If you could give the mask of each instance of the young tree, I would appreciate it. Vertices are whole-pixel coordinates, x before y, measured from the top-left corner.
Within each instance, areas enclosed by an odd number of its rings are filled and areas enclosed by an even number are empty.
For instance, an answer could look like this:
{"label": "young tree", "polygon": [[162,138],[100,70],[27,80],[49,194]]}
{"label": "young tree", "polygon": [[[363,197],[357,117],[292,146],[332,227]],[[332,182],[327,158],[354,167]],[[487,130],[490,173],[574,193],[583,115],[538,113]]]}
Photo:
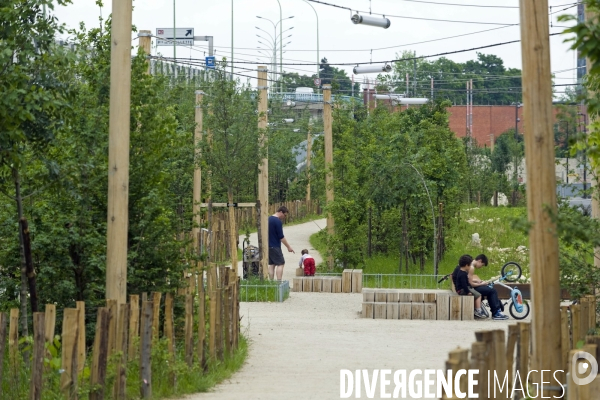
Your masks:
{"label": "young tree", "polygon": [[[69,56],[60,47],[55,45],[55,37],[64,30],[53,15],[47,15],[44,10],[53,11],[54,2],[50,0],[6,0],[2,5],[0,15],[0,95],[0,183],[3,193],[16,202],[16,215],[19,225],[19,236],[21,259],[21,283],[20,298],[22,335],[28,335],[27,316],[27,302],[28,284],[31,297],[32,312],[38,311],[36,287],[32,261],[28,224],[23,213],[23,199],[33,193],[23,193],[23,169],[28,160],[42,160],[46,178],[54,172],[52,161],[46,158],[47,150],[54,140],[56,133],[63,129],[69,108],[69,82],[65,77],[65,72],[68,68]],[[45,183],[39,181],[32,186],[37,189]],[[58,0],[59,5],[67,4],[67,0]]]}

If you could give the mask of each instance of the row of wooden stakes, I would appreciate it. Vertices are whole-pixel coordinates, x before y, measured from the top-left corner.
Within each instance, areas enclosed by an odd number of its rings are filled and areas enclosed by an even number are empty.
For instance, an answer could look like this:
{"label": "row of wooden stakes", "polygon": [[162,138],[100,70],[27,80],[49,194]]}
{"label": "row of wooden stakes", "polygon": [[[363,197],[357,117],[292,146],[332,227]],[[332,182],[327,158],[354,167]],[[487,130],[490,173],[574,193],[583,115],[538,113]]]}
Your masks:
{"label": "row of wooden stakes", "polygon": [[337,293],[362,293],[362,269],[347,269],[343,271],[342,276],[328,276],[324,275],[308,276],[303,276],[304,272],[302,268],[296,268],[296,278],[293,278],[293,291],[298,292],[314,292]]}
{"label": "row of wooden stakes", "polygon": [[[142,294],[141,309],[139,295],[130,295],[130,303],[118,304],[116,300],[108,299],[106,306],[98,308],[92,356],[89,400],[104,400],[108,358],[116,354],[120,354],[113,394],[115,399],[125,399],[126,363],[139,356],[140,364],[140,398],[152,398],[152,386],[151,354],[153,341],[159,338],[161,301],[164,295],[154,291],[149,298],[146,293]],[[225,354],[230,354],[238,348],[240,334],[239,301],[239,279],[229,267],[210,268],[207,274],[207,287],[205,292],[203,280],[199,280],[196,308],[198,316],[197,328],[197,342],[194,344],[194,295],[185,294],[185,314],[184,337],[185,361],[190,366],[196,361],[205,369],[210,362],[224,359]],[[77,308],[64,308],[61,341],[61,390],[66,398],[77,399],[78,379],[81,379],[86,357],[85,332],[85,302],[77,302]],[[56,323],[56,305],[48,304],[43,312],[35,312],[33,318],[33,353],[30,386],[30,400],[36,400],[41,398],[44,369],[44,358],[50,357],[46,349],[46,343],[53,343]],[[17,374],[19,352],[19,309],[10,309],[10,317],[5,313],[0,313],[0,360],[3,360],[8,336],[8,345],[10,374]],[[175,357],[174,308],[174,293],[167,293],[164,297],[164,320],[163,335],[168,341],[168,350],[171,357]],[[2,363],[0,361],[0,383],[3,378]],[[205,301],[208,294],[208,309]]]}
{"label": "row of wooden stakes", "polygon": [[398,289],[370,289],[364,288],[363,292],[362,317],[373,319],[404,319],[427,320],[474,320],[474,298],[470,296],[460,296],[449,293],[435,293],[409,292]]}
{"label": "row of wooden stakes", "polygon": [[[469,349],[459,349],[451,351],[445,368],[453,371],[473,369],[479,370],[478,381],[475,392],[480,398],[511,399],[513,394],[521,398],[529,393],[535,398],[562,398],[572,400],[598,400],[600,392],[600,375],[587,385],[577,385],[572,377],[581,376],[581,364],[588,361],[577,356],[582,350],[593,356],[596,360],[600,360],[600,336],[586,334],[597,327],[596,296],[584,296],[577,304],[561,307],[561,342],[562,356],[561,371],[556,375],[561,384],[547,381],[554,379],[549,373],[543,378],[547,391],[536,394],[542,377],[531,363],[530,357],[532,346],[531,325],[527,321],[508,326],[508,339],[504,330],[482,331],[476,333],[476,340]],[[494,394],[494,371],[501,382],[506,374],[508,384],[502,392],[497,385]],[[466,388],[467,382],[465,378],[460,383],[461,393]],[[460,397],[444,396],[441,399],[451,399]],[[537,387],[532,383],[537,383]]]}

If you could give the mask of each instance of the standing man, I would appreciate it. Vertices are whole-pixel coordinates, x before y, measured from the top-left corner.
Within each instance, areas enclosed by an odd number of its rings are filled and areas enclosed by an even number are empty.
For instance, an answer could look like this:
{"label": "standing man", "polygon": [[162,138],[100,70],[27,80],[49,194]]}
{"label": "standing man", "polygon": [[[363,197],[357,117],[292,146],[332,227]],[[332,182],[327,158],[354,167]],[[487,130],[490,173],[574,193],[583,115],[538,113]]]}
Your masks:
{"label": "standing man", "polygon": [[285,238],[283,232],[282,221],[288,213],[289,211],[284,205],[278,208],[276,213],[269,217],[268,221],[269,251],[269,277],[272,281],[276,272],[278,282],[282,280],[283,270],[285,262],[281,247],[281,243],[285,245],[288,251],[294,253],[294,251]]}

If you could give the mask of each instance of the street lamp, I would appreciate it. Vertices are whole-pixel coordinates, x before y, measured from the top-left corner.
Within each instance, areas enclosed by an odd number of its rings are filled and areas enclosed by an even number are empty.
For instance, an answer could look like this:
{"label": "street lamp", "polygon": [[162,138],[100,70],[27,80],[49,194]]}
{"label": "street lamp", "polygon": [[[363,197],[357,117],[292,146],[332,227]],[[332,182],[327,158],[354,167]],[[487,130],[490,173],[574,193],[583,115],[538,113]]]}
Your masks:
{"label": "street lamp", "polygon": [[317,21],[317,78],[320,79],[320,65],[319,46],[319,22],[318,15],[314,7],[306,0],[302,0],[306,3],[312,8],[315,14]]}
{"label": "street lamp", "polygon": [[360,24],[379,27],[387,29],[391,24],[390,20],[384,17],[383,18],[357,14],[356,14],[351,17],[351,21],[355,24]]}
{"label": "street lamp", "polygon": [[[273,26],[274,28],[274,36],[276,40],[277,36],[277,25],[280,25],[280,37],[281,37],[283,33],[282,26],[282,21],[294,18],[294,16],[287,17],[283,19],[281,13],[282,15],[281,5],[279,1],[280,0],[277,0],[279,4],[280,12],[280,20],[276,23],[267,18],[259,16],[256,17],[262,19],[269,21]],[[280,40],[280,77],[282,74],[282,52],[283,54],[282,47],[283,47]],[[275,45],[276,45],[276,41],[275,40]],[[275,59],[276,61],[276,56]]]}
{"label": "street lamp", "polygon": [[384,65],[365,65],[355,66],[353,70],[354,74],[375,73],[389,73],[392,69],[391,65],[387,64],[382,64]]}

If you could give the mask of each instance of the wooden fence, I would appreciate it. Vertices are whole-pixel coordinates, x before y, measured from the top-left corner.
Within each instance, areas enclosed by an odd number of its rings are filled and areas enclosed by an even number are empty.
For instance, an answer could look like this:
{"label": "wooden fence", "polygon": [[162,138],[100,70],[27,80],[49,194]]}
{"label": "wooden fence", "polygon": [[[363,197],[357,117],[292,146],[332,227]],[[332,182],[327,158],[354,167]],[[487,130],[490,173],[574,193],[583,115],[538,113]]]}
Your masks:
{"label": "wooden fence", "polygon": [[[511,393],[515,393],[520,399],[529,393],[535,398],[542,398],[542,393],[534,394],[536,389],[531,382],[540,382],[539,373],[535,379],[531,379],[530,371],[534,374],[535,367],[531,363],[531,325],[527,321],[508,326],[508,338],[504,330],[493,330],[476,332],[476,340],[469,349],[457,349],[450,352],[445,369],[453,371],[453,376],[456,371],[474,369],[479,370],[477,377],[478,382],[474,391],[480,398],[491,399],[511,399]],[[551,392],[545,392],[545,396],[575,400],[598,400],[600,392],[600,375],[589,385],[577,385],[573,380],[573,376],[579,376],[577,371],[584,360],[572,361],[579,351],[585,351],[600,361],[600,336],[592,336],[587,333],[596,327],[596,296],[587,296],[579,300],[579,304],[561,307],[561,345],[563,353],[562,362],[562,371],[557,376],[564,388],[554,381],[553,373],[547,373],[544,378],[545,386]],[[460,392],[467,393],[467,377],[463,375],[460,380]],[[508,378],[504,390],[500,390],[505,374]],[[443,396],[442,399],[451,399],[460,397]],[[493,380],[498,376],[498,384]]]}
{"label": "wooden fence", "polygon": [[[110,389],[115,399],[125,399],[127,363],[139,359],[141,398],[152,398],[152,376],[151,359],[152,347],[161,336],[167,340],[170,357],[175,358],[175,310],[173,293],[152,292],[152,294],[130,295],[128,304],[117,304],[116,300],[106,300],[106,307],[98,308],[93,346],[91,357],[86,364],[85,332],[85,302],[77,302],[77,308],[65,308],[63,314],[60,353],[61,382],[60,387],[64,397],[70,399],[77,398],[78,388],[86,379],[90,389],[89,400],[102,399]],[[183,335],[177,335],[185,354],[185,362],[191,367],[195,362],[205,370],[209,362],[222,360],[238,348],[240,330],[239,317],[239,279],[231,269],[223,266],[210,265],[206,273],[206,279],[198,279],[198,292],[181,297],[185,305]],[[43,375],[48,372],[44,365],[44,358],[52,358],[46,348],[53,345],[56,321],[56,305],[48,304],[43,312],[33,313],[33,354],[30,371],[30,400],[40,399],[43,388]],[[11,309],[10,314],[0,313],[0,388],[5,377],[10,383],[17,380],[21,363],[29,358],[23,356],[19,346],[18,323],[20,309]],[[116,377],[112,388],[106,387],[107,369],[109,362],[116,362]],[[8,338],[8,371],[2,369]],[[89,378],[82,373],[85,364],[90,368]],[[161,320],[161,309],[165,313]]]}

